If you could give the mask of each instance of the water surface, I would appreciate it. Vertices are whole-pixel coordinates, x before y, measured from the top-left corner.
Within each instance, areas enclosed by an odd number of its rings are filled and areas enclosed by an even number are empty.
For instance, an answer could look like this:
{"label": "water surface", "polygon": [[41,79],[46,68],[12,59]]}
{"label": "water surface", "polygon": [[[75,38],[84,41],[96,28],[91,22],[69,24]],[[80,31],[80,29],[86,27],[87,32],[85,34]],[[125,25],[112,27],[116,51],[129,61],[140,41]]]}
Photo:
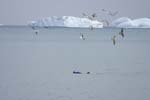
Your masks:
{"label": "water surface", "polygon": [[[107,28],[101,29],[95,29],[91,31],[90,29],[68,28],[50,28],[46,29],[38,28],[38,34],[36,35],[34,30],[28,27],[18,26],[10,26],[4,27],[3,25],[0,29],[0,99],[3,100],[149,100],[150,98],[150,78],[149,80],[150,72],[150,29],[125,29],[125,38],[118,36],[115,47],[112,43],[111,37],[120,31],[120,29]],[[85,37],[84,41],[80,39],[80,33],[84,34]],[[79,71],[83,73],[79,75],[73,74],[73,71]],[[85,73],[90,72],[90,75]]]}

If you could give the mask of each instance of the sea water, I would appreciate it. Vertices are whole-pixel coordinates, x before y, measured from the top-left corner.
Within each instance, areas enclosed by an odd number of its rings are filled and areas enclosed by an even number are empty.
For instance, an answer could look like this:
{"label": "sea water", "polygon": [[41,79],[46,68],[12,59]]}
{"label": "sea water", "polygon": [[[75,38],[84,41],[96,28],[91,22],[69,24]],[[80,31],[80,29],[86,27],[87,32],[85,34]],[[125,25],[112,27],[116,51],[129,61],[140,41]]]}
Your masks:
{"label": "sea water", "polygon": [[[114,28],[92,29],[94,30],[79,28],[59,28],[55,27],[51,28],[40,28],[36,29],[37,35],[33,29],[29,27],[19,26],[1,26],[0,29],[0,100],[149,100],[150,98],[150,29],[124,29],[124,33],[125,37],[118,36],[116,40],[116,44],[114,46],[111,39],[114,35],[119,34],[120,28]],[[80,34],[84,35],[85,40],[80,39]],[[73,74],[74,71],[82,73],[80,74]]]}

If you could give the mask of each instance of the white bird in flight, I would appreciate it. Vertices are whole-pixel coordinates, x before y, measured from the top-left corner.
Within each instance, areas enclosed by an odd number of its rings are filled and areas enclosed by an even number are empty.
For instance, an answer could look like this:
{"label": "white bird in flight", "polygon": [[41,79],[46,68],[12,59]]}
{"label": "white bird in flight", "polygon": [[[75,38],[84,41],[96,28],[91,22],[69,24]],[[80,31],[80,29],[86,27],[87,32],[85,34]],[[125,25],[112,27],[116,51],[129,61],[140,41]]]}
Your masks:
{"label": "white bird in flight", "polygon": [[91,20],[95,20],[93,19],[97,17],[96,13],[94,13],[90,15],[86,14],[87,13],[82,13],[83,16],[86,17]]}
{"label": "white bird in flight", "polygon": [[105,9],[102,9],[103,12],[111,16],[116,16],[119,12],[118,11],[114,12],[109,11]]}
{"label": "white bird in flight", "polygon": [[110,25],[108,20],[104,19],[105,20],[101,20],[102,22],[106,24],[106,26],[109,26]]}

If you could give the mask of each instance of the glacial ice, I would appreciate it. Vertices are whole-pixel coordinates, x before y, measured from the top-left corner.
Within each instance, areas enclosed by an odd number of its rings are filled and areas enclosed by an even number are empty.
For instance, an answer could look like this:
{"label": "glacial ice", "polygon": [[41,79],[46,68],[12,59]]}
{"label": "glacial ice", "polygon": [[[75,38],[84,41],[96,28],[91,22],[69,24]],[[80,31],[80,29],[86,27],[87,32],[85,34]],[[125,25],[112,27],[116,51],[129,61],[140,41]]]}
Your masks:
{"label": "glacial ice", "polygon": [[103,28],[103,23],[96,20],[91,20],[87,18],[83,18],[70,16],[63,16],[61,17],[53,16],[51,17],[45,18],[35,21],[31,21],[27,24],[30,26],[39,27],[54,27],[52,26],[57,27],[77,27],[86,28],[90,27],[99,28]]}
{"label": "glacial ice", "polygon": [[122,17],[114,21],[109,25],[112,27],[118,27],[121,28],[119,27],[124,28],[150,28],[150,18],[145,18],[133,19],[133,20],[127,17]]}

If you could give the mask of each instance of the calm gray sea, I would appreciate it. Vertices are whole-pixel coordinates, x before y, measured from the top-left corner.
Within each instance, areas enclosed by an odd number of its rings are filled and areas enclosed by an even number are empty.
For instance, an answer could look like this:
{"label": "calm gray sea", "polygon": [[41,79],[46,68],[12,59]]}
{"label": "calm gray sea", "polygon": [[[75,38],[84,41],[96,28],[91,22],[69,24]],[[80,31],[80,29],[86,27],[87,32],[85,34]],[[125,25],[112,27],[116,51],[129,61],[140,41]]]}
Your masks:
{"label": "calm gray sea", "polygon": [[[73,28],[38,28],[38,34],[35,34],[35,30],[29,27],[17,26],[1,26],[0,29],[0,100],[149,100],[150,98],[150,29],[124,29],[125,38],[118,36],[116,40],[116,45],[113,44],[111,39],[113,35],[117,34],[120,30],[119,28],[108,28],[89,30],[91,29]],[[80,40],[80,34],[84,35],[85,40]],[[73,71],[82,73],[80,74],[73,74]]]}

